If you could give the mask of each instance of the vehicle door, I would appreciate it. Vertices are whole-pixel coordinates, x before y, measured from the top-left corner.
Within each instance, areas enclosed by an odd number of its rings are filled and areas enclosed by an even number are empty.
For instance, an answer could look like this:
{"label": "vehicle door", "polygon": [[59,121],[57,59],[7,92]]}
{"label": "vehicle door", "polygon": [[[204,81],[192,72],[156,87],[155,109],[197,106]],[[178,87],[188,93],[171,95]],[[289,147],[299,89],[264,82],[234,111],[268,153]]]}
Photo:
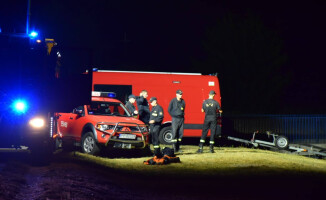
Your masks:
{"label": "vehicle door", "polygon": [[82,140],[81,139],[82,130],[85,124],[86,124],[85,113],[86,106],[80,106],[76,108],[70,116],[69,118],[70,122],[70,126],[68,126],[68,130],[71,136],[75,138],[78,141]]}
{"label": "vehicle door", "polygon": [[76,131],[75,125],[76,126],[78,126],[78,122],[81,117],[84,110],[84,107],[82,106],[76,107],[78,108],[73,109],[72,113],[61,113],[59,114],[58,123],[59,129],[63,137],[72,138],[76,139],[77,137],[78,139],[78,134]]}

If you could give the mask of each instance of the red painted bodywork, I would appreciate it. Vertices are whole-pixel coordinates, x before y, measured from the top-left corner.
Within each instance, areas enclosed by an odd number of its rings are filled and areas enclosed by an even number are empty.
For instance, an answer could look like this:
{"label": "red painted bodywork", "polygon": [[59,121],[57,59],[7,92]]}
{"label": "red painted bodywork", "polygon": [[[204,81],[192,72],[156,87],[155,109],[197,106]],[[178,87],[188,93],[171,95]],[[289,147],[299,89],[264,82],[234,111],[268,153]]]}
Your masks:
{"label": "red painted bodywork", "polygon": [[[142,90],[148,90],[148,99],[153,96],[158,98],[158,104],[162,106],[164,111],[164,119],[163,123],[168,123],[171,121],[171,117],[168,113],[168,107],[170,100],[176,97],[176,90],[181,89],[183,92],[183,98],[186,104],[185,115],[185,124],[198,125],[203,123],[204,119],[204,115],[201,111],[203,101],[208,98],[208,94],[213,89],[216,93],[214,99],[218,101],[221,106],[221,100],[219,82],[217,77],[212,75],[191,74],[175,73],[137,72],[109,71],[100,70],[93,73],[93,91],[94,89],[94,85],[132,85],[132,94],[138,96]],[[185,129],[184,136],[193,137],[197,137],[201,136],[201,129]],[[214,85],[208,85],[214,83]]]}
{"label": "red painted bodywork", "polygon": [[[120,132],[116,132],[111,135],[112,131],[105,132],[96,128],[97,123],[105,123],[115,125],[113,124],[119,123],[123,125],[127,123],[130,123],[141,126],[145,126],[143,122],[133,117],[112,116],[98,115],[92,115],[88,114],[88,110],[89,106],[87,105],[82,105],[85,111],[83,116],[73,113],[58,113],[56,114],[58,118],[57,123],[57,131],[58,129],[57,135],[63,139],[67,139],[72,140],[77,142],[81,142],[82,135],[84,126],[89,123],[90,123],[95,127],[96,133],[97,142],[104,145],[108,143],[111,137],[115,136],[119,136]],[[111,98],[101,97],[92,97],[92,101],[97,102],[112,102],[121,103],[119,100]],[[136,131],[131,133],[141,138],[142,134]],[[146,135],[145,139],[145,143],[144,147],[148,145],[148,138]],[[148,131],[143,134],[148,135]],[[101,137],[104,133],[105,137]]]}

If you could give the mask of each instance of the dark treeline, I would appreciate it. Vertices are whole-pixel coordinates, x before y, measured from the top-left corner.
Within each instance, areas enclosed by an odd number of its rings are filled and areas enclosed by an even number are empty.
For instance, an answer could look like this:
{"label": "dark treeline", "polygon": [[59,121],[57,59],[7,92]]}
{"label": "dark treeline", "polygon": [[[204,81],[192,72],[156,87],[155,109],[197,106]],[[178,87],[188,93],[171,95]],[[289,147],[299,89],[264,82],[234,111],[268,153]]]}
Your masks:
{"label": "dark treeline", "polygon": [[223,106],[225,110],[236,113],[243,113],[280,112],[280,107],[285,87],[289,82],[288,77],[288,72],[285,67],[286,56],[282,51],[282,42],[277,33],[267,28],[258,17],[251,15],[241,16],[233,14],[229,14],[217,21],[215,26],[208,30],[206,39],[203,44],[207,53],[203,63],[206,72],[209,72],[213,68],[220,74],[221,90],[223,101]]}
{"label": "dark treeline", "polygon": [[[325,46],[325,32],[323,25],[325,2],[316,0],[306,3],[299,3],[294,4],[281,1],[266,2],[233,0],[229,1],[190,0],[178,1],[132,1],[128,0],[114,1],[99,0],[95,1],[80,0],[62,1],[51,0],[47,1],[33,0],[31,8],[31,26],[42,30],[41,35],[55,39],[58,43],[61,50],[62,60],[62,70],[78,70],[91,66],[101,69],[184,72],[199,72],[205,74],[218,72],[220,80],[223,110],[227,113],[305,113],[314,114],[323,113],[326,108],[324,104],[326,97],[324,93],[325,84],[323,80],[325,63],[322,52]],[[23,26],[26,6],[20,6],[13,14],[10,10],[14,8],[13,3],[1,7],[1,19],[7,19],[11,22],[19,21],[19,27]],[[15,4],[21,3],[25,5],[25,1],[14,0]],[[4,31],[7,26],[1,25]],[[0,20],[2,24],[7,20]]]}

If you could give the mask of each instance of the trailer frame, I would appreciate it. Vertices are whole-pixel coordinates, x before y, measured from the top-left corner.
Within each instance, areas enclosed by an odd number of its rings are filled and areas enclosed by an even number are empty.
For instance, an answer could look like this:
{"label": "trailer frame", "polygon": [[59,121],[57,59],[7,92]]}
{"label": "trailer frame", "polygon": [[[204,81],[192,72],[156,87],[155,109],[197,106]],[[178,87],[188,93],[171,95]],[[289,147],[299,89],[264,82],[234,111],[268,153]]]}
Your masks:
{"label": "trailer frame", "polygon": [[[265,133],[269,136],[271,137],[272,141],[268,141],[260,139],[256,139],[256,135],[260,132],[256,131],[255,131],[252,136],[253,137],[249,140],[245,139],[239,137],[227,136],[227,139],[230,140],[242,143],[244,143],[247,145],[251,145],[256,148],[261,147],[269,148],[271,150],[280,152],[285,153],[296,154],[300,155],[305,156],[320,158],[326,158],[326,149],[307,144],[290,144],[288,139],[284,136],[279,135],[271,132],[272,131],[266,131]],[[282,140],[280,143],[280,139]]]}

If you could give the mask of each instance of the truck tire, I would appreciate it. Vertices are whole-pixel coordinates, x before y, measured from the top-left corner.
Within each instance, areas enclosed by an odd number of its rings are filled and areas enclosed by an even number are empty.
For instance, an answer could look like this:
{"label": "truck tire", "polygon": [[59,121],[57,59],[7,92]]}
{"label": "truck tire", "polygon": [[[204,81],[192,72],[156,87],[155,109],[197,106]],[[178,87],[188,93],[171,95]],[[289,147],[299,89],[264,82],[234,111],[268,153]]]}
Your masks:
{"label": "truck tire", "polygon": [[83,135],[82,140],[81,146],[83,154],[84,153],[94,155],[98,154],[100,150],[94,137],[92,132],[87,132],[87,133]]}
{"label": "truck tire", "polygon": [[283,150],[288,148],[289,144],[289,140],[284,136],[278,136],[275,141],[275,144],[278,149],[282,149]]}
{"label": "truck tire", "polygon": [[168,145],[172,144],[171,140],[173,139],[172,130],[171,126],[167,126],[165,127],[160,130],[159,137],[159,142],[162,144],[168,144]]}

